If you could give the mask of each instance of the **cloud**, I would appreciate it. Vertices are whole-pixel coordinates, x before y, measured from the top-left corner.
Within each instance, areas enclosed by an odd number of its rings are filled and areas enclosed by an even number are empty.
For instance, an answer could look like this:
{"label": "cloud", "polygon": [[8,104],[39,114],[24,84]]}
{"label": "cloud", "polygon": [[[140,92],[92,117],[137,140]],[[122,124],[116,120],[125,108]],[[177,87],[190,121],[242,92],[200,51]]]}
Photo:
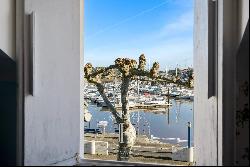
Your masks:
{"label": "cloud", "polygon": [[184,66],[191,65],[193,61],[193,42],[192,38],[183,38],[177,37],[179,38],[172,38],[165,40],[159,41],[147,46],[146,45],[130,47],[131,46],[116,47],[112,47],[112,46],[100,49],[92,49],[86,52],[85,54],[88,59],[88,61],[92,62],[95,67],[99,65],[103,66],[107,66],[114,63],[114,60],[119,57],[125,57],[132,58],[137,60],[140,54],[144,53],[147,58],[151,58],[151,66],[154,61],[160,62],[161,69],[165,69],[166,65],[169,68],[174,68],[178,64]]}
{"label": "cloud", "polygon": [[178,38],[174,39],[170,39],[166,41],[164,41],[160,44],[154,45],[148,48],[146,48],[142,49],[147,53],[144,53],[150,57],[151,61],[156,61],[160,62],[161,66],[161,68],[165,68],[166,66],[173,67],[177,64],[184,66],[192,64],[193,58],[193,40],[188,38],[184,39],[185,38]]}
{"label": "cloud", "polygon": [[193,30],[194,18],[193,14],[194,12],[192,10],[185,13],[180,16],[175,20],[172,22],[166,24],[163,28],[160,33],[160,37],[167,37],[177,35],[179,35]]}
{"label": "cloud", "polygon": [[193,28],[193,11],[191,10],[186,12],[175,19],[173,21],[166,24],[153,32],[145,34],[135,34],[133,38],[127,39],[127,37],[121,35],[118,41],[113,41],[113,43],[105,43],[100,41],[101,45],[95,45],[89,48],[85,48],[85,57],[96,66],[107,66],[113,64],[114,60],[118,57],[125,57],[132,58],[137,60],[140,54],[144,53],[147,57],[151,59],[151,62],[156,61],[160,62],[161,69],[165,69],[165,67],[172,68],[178,64],[184,66],[188,65],[192,65],[193,59],[193,38],[192,34]]}

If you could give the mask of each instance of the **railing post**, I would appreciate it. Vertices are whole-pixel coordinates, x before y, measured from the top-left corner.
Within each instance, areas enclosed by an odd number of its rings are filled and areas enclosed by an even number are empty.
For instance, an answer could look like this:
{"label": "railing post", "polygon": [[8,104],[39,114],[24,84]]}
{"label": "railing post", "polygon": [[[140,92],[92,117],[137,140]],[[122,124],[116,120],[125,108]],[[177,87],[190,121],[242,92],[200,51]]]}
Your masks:
{"label": "railing post", "polygon": [[188,122],[188,143],[187,158],[188,163],[189,162],[193,162],[194,160],[194,156],[193,158],[194,154],[193,156],[194,149],[195,148],[191,146],[191,126],[192,126],[191,122]]}
{"label": "railing post", "polygon": [[189,123],[188,121],[188,148],[191,148],[191,126],[192,126],[190,121]]}

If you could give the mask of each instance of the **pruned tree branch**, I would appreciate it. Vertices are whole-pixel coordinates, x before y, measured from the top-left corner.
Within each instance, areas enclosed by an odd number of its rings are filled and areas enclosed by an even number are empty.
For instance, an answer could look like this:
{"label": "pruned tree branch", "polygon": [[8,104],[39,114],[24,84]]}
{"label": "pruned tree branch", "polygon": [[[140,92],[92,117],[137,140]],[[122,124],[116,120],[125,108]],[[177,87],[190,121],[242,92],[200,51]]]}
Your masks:
{"label": "pruned tree branch", "polygon": [[117,123],[119,123],[123,120],[122,119],[119,114],[106,95],[104,89],[105,91],[105,87],[101,84],[101,80],[100,73],[101,75],[104,71],[105,73],[105,69],[108,70],[115,68],[115,66],[109,66],[108,68],[102,69],[99,70],[93,73],[93,69],[92,65],[88,63],[87,65],[86,63],[84,70],[85,74],[85,78],[86,78],[88,82],[93,84],[97,86],[98,91],[102,97],[104,101],[107,105],[111,111],[116,120]]}
{"label": "pruned tree branch", "polygon": [[[133,74],[131,75],[138,76],[143,76],[138,80],[143,81],[149,81],[164,82],[169,84],[172,83],[177,85],[182,86],[189,88],[192,88],[193,87],[191,83],[189,82],[191,81],[186,82],[182,82],[179,78],[174,78],[172,79],[161,76],[152,76],[151,72],[147,71],[143,71],[138,69],[133,69],[131,73]],[[151,79],[152,80],[142,78],[142,77],[146,77]]]}
{"label": "pruned tree branch", "polygon": [[99,69],[89,75],[91,77],[96,77],[96,76],[104,73],[112,69],[117,69],[119,68],[115,65],[111,65],[108,67],[104,67],[106,68]]}
{"label": "pruned tree branch", "polygon": [[123,120],[122,119],[117,111],[114,106],[113,106],[108,98],[105,93],[104,90],[105,89],[103,85],[98,83],[97,82],[96,86],[105,103],[106,103],[108,107],[111,111],[116,120],[117,123],[119,123]]}

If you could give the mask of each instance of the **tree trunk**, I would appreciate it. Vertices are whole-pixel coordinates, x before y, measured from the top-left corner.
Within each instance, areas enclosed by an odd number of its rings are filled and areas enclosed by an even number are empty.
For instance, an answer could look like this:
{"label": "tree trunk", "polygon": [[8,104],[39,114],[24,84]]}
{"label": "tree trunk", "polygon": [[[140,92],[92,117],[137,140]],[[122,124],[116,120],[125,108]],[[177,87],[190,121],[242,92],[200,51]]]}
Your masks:
{"label": "tree trunk", "polygon": [[124,128],[123,138],[123,142],[119,144],[117,159],[119,161],[128,161],[130,157],[131,153],[131,150],[135,142],[136,138],[136,131],[134,127],[131,123],[131,122],[126,121],[128,122],[124,123],[123,130]]}
{"label": "tree trunk", "polygon": [[128,96],[129,96],[128,92],[129,90],[130,78],[128,77],[123,77],[121,89],[121,93],[122,111],[122,122],[120,123],[123,123],[123,142],[121,143],[119,143],[119,148],[117,158],[118,161],[128,161],[129,159],[131,150],[133,145],[134,145],[136,138],[136,131],[134,127],[130,121],[129,105],[129,101]]}
{"label": "tree trunk", "polygon": [[122,118],[124,121],[125,122],[127,121],[125,120],[130,120],[129,113],[129,93],[128,95],[129,90],[130,78],[128,77],[123,77],[122,81],[121,90],[121,94],[122,110]]}

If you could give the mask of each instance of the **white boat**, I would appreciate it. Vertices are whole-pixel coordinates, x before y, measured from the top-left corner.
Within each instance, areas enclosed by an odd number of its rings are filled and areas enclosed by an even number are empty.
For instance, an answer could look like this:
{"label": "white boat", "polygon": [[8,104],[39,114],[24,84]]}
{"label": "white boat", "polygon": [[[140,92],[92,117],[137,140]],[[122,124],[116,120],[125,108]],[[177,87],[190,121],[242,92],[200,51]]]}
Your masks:
{"label": "white boat", "polygon": [[181,92],[176,90],[173,90],[170,94],[170,96],[174,97],[182,95],[181,94]]}
{"label": "white boat", "polygon": [[183,94],[179,97],[182,99],[188,99],[193,100],[194,99],[194,95],[192,91],[187,91],[183,92]]}
{"label": "white boat", "polygon": [[[130,106],[128,107],[135,107],[136,105],[137,104],[133,101],[129,101],[128,105]],[[117,108],[121,108],[122,107],[122,103],[116,103],[115,106]]]}
{"label": "white boat", "polygon": [[136,104],[134,101],[129,101],[129,107],[133,107],[137,105]]}
{"label": "white boat", "polygon": [[144,104],[145,105],[166,105],[167,103],[167,101],[162,97],[154,97],[153,99],[149,101],[145,101]]}

